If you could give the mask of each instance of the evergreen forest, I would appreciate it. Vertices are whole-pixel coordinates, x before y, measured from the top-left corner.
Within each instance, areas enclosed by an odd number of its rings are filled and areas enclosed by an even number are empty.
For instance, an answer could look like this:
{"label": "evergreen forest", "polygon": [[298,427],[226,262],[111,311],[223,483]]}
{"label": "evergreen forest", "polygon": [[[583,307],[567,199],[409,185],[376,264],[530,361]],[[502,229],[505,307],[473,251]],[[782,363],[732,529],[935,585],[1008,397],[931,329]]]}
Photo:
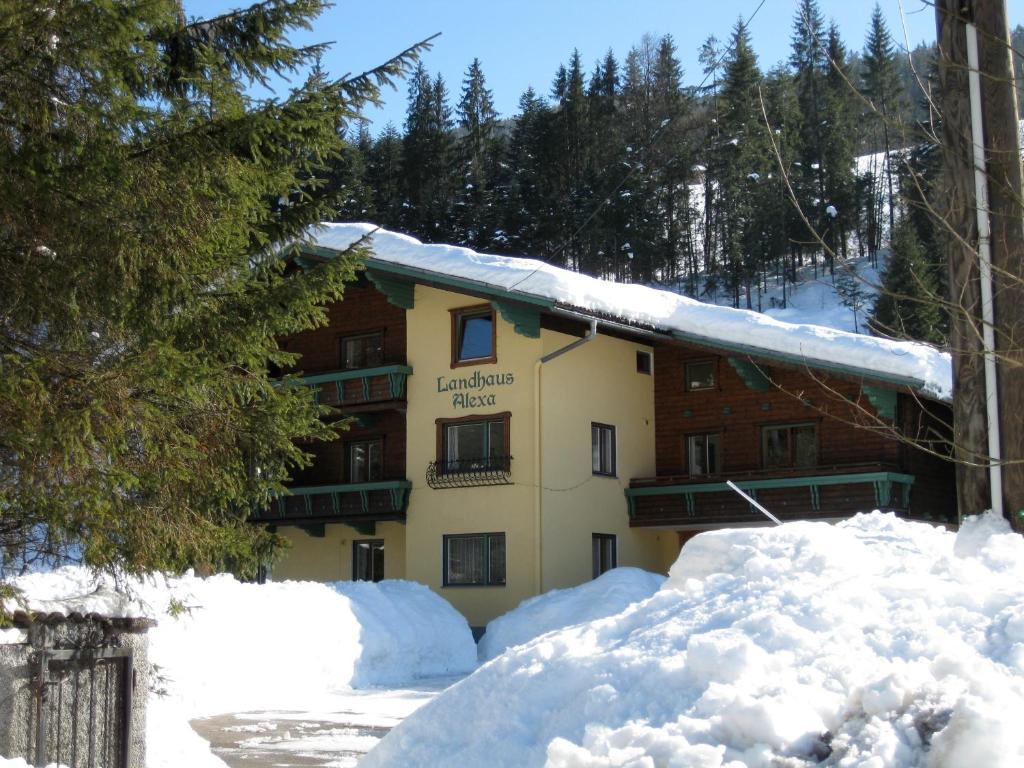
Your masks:
{"label": "evergreen forest", "polygon": [[742,19],[726,41],[708,37],[699,51],[702,72],[685,75],[672,35],[643,37],[620,61],[610,49],[601,60],[588,64],[576,50],[555,70],[548,92],[526,89],[512,118],[498,116],[480,59],[469,62],[462,84],[454,88],[420,63],[409,78],[405,122],[372,134],[364,123],[349,128],[344,153],[333,166],[331,183],[344,194],[337,221],[370,221],[428,242],[454,243],[487,252],[529,256],[599,277],[666,286],[693,297],[759,310],[769,285],[785,299],[787,286],[807,276],[837,282],[841,296],[860,293],[847,261],[855,257],[875,260],[900,220],[909,226],[894,243],[885,285],[892,297],[872,319],[874,332],[941,342],[947,322],[927,298],[944,290],[945,279],[927,194],[937,175],[937,120],[930,95],[935,77],[935,46],[922,44],[908,53],[895,39],[877,5],[861,42],[844,40],[813,0],[798,0],[793,13],[790,57],[774,65],[759,60]]}

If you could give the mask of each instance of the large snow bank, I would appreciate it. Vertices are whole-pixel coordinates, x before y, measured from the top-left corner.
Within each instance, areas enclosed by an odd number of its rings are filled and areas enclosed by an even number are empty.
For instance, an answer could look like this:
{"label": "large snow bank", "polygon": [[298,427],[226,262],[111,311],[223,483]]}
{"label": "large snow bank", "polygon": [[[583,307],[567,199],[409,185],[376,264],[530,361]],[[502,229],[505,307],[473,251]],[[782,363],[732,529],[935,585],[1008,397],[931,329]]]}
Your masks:
{"label": "large snow bank", "polygon": [[423,677],[461,674],[471,671],[476,663],[476,648],[466,620],[451,605],[422,585],[400,581],[324,584],[308,582],[285,582],[260,585],[243,583],[228,575],[133,581],[126,584],[134,599],[116,598],[110,583],[81,568],[65,568],[54,572],[28,575],[16,581],[32,606],[52,609],[64,604],[78,609],[103,607],[118,615],[150,615],[159,622],[150,632],[150,658],[158,678],[152,682],[167,695],[151,697],[148,728],[148,766],[221,765],[187,726],[187,719],[239,710],[307,708],[316,699],[339,689],[397,683]]}
{"label": "large snow bank", "polygon": [[689,541],[660,592],[620,614],[553,633],[503,654],[420,710],[388,735],[360,766],[581,766],[792,767],[816,764],[871,768],[1014,768],[1024,764],[1024,731],[1018,722],[1024,709],[1024,540],[992,517],[967,522],[959,535],[875,512],[834,526],[801,521],[770,529],[727,530],[702,534]]}
{"label": "large snow bank", "polygon": [[554,590],[525,600],[515,609],[491,621],[478,646],[480,660],[492,659],[511,647],[523,644],[547,632],[617,614],[632,604],[648,598],[658,590],[666,577],[635,568],[623,568],[611,569],[594,580],[573,588]]}
{"label": "large snow bank", "polygon": [[412,237],[380,229],[370,224],[324,224],[310,231],[310,240],[318,246],[339,252],[372,232],[369,242],[374,259],[437,274],[449,275],[528,296],[544,298],[568,307],[599,313],[666,331],[684,334],[692,340],[739,345],[744,349],[780,354],[810,364],[831,365],[840,360],[843,365],[885,377],[895,376],[913,380],[923,393],[946,400],[951,399],[952,379],[950,356],[926,344],[888,340],[812,325],[786,323],[756,312],[710,305],[670,292],[636,284],[623,284],[598,279],[530,259],[481,254],[466,248],[440,244],[424,244]]}

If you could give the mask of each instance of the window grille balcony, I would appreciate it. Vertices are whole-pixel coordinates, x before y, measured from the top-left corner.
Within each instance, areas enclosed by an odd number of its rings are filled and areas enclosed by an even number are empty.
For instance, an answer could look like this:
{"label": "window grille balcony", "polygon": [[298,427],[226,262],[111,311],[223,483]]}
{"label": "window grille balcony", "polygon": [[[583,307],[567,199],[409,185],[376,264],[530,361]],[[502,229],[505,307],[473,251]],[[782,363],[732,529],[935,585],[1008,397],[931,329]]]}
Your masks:
{"label": "window grille balcony", "polygon": [[512,484],[511,475],[511,456],[498,456],[494,457],[434,461],[427,464],[426,479],[428,486],[434,489],[504,485]]}

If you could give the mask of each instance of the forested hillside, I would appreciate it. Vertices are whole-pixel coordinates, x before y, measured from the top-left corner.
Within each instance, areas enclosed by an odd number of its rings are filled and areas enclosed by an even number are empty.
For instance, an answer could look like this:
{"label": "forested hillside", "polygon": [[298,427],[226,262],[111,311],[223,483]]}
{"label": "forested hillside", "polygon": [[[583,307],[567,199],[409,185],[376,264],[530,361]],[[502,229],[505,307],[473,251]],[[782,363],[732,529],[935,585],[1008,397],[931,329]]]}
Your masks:
{"label": "forested hillside", "polygon": [[759,61],[744,23],[737,21],[728,40],[707,39],[700,50],[701,73],[683,73],[672,35],[642,38],[620,62],[612,51],[589,67],[575,51],[556,70],[547,94],[528,89],[519,99],[519,114],[504,120],[496,114],[481,61],[470,62],[458,93],[421,64],[409,80],[406,120],[401,129],[389,124],[376,137],[365,127],[351,136],[331,182],[350,191],[337,221],[372,221],[427,241],[461,244],[483,251],[529,255],[582,272],[627,281],[664,284],[690,295],[757,309],[765,290],[787,297],[786,285],[807,276],[845,282],[853,292],[858,278],[846,260],[877,254],[897,231],[888,278],[894,297],[881,305],[872,326],[879,332],[941,341],[946,323],[940,313],[899,297],[944,290],[928,197],[934,184],[936,120],[929,96],[933,75],[934,47],[921,45],[908,54],[895,42],[877,6],[862,41],[848,42],[823,16],[815,0],[800,0],[794,4],[790,59],[775,64]]}

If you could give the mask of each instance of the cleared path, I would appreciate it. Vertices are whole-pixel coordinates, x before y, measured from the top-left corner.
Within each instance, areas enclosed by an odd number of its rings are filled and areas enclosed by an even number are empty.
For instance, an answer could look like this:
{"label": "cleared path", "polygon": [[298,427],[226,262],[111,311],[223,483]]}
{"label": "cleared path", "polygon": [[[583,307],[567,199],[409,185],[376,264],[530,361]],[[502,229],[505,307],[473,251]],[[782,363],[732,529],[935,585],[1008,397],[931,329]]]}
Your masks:
{"label": "cleared path", "polygon": [[211,744],[212,751],[231,768],[350,768],[398,723],[461,678],[442,678],[422,681],[402,688],[359,690],[331,696],[330,707],[319,706],[315,711],[267,711],[232,713],[194,720],[191,724],[194,730]]}

